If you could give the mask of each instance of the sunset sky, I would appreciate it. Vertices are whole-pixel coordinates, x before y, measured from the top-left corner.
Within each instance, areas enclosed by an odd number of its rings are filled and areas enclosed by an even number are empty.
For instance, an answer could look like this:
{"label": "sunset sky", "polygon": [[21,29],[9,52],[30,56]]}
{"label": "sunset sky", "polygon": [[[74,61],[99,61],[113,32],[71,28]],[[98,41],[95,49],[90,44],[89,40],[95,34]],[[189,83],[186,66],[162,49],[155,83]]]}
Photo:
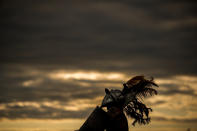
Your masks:
{"label": "sunset sky", "polygon": [[84,121],[96,106],[100,104],[105,94],[103,89],[122,89],[122,84],[135,75],[153,76],[156,83],[160,86],[158,89],[159,95],[147,98],[144,102],[154,110],[151,114],[152,122],[148,125],[137,126],[135,127],[131,126],[132,119],[129,119],[129,125],[130,131],[186,131],[190,129],[192,131],[197,131],[197,39],[196,35],[197,31],[197,14],[196,16],[197,2],[194,0],[71,0],[4,0],[0,2],[0,35],[1,33],[0,46],[0,131],[72,131],[80,128]]}

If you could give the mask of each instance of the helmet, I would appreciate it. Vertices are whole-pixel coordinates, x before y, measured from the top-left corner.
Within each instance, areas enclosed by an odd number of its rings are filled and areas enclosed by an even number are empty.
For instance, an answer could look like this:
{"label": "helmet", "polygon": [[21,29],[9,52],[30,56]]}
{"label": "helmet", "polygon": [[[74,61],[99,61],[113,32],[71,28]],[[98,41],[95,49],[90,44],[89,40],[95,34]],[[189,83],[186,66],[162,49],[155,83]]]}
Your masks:
{"label": "helmet", "polygon": [[110,92],[109,89],[106,88],[105,91],[106,94],[102,102],[101,107],[108,107],[113,105],[116,106],[120,106],[122,103],[123,105],[124,97],[122,93],[122,91],[115,89],[114,91],[113,88]]}

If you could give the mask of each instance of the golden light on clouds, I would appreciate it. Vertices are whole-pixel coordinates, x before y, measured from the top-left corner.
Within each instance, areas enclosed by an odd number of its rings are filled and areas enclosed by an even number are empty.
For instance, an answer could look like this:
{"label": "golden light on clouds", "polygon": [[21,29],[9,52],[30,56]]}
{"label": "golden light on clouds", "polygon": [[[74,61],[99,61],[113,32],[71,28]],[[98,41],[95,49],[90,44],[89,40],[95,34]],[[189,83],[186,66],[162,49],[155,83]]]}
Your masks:
{"label": "golden light on clouds", "polygon": [[17,1],[4,0],[1,4],[1,41],[1,64],[0,79],[1,83],[0,88],[0,131],[73,131],[78,129],[92,111],[94,107],[100,104],[105,94],[105,88],[112,89],[123,89],[122,84],[134,76],[138,75],[153,76],[156,82],[159,86],[158,91],[158,95],[151,97],[147,97],[143,102],[153,109],[152,116],[152,122],[147,126],[130,127],[130,131],[185,131],[189,128],[193,131],[197,131],[197,74],[196,67],[197,63],[196,58],[197,39],[196,34],[197,21],[196,12],[196,1],[188,0],[175,0],[167,1],[153,0],[149,1],[145,0],[117,1],[84,1],[78,0],[73,2],[63,1],[36,1],[32,2],[27,0]]}
{"label": "golden light on clouds", "polygon": [[4,120],[0,122],[0,131],[34,131],[46,131],[44,130],[51,131],[63,131],[61,130],[68,131],[73,131],[79,128],[76,127],[78,127],[83,123],[84,119],[69,119],[55,120],[45,119],[47,120],[31,119],[25,119],[12,120],[4,119]]}
{"label": "golden light on clouds", "polygon": [[35,80],[28,80],[23,82],[22,84],[24,87],[35,86],[41,83],[42,81],[42,79],[37,79]]}
{"label": "golden light on clouds", "polygon": [[101,72],[91,71],[93,72],[85,71],[87,72],[83,71],[58,71],[54,73],[50,73],[49,76],[54,79],[61,79],[68,80],[72,79],[81,80],[113,80],[111,81],[123,80],[125,79],[125,75],[121,73],[111,72],[112,73]]}
{"label": "golden light on clouds", "polygon": [[94,108],[98,105],[100,105],[103,97],[98,97],[94,99],[79,99],[72,101],[69,102],[65,108],[67,110],[78,111],[86,109],[91,107]]}
{"label": "golden light on clouds", "polygon": [[[26,80],[21,83],[23,87],[36,87],[35,89],[39,89],[38,87],[45,87],[41,89],[52,88],[46,86],[49,82],[53,83],[54,82],[59,86],[53,87],[56,89],[65,89],[64,92],[58,92],[57,95],[60,96],[67,96],[73,98],[66,101],[53,100],[45,99],[42,101],[19,101],[0,104],[0,111],[7,110],[8,108],[17,107],[26,109],[32,108],[39,111],[44,112],[52,109],[55,111],[48,115],[55,118],[49,119],[51,123],[57,122],[55,125],[57,126],[58,121],[61,123],[63,121],[69,123],[73,123],[73,127],[69,125],[65,128],[69,131],[73,130],[79,127],[85,120],[85,118],[78,120],[77,119],[63,118],[60,120],[53,120],[61,115],[58,110],[67,112],[77,112],[88,111],[88,113],[98,105],[100,105],[105,93],[104,94],[104,88],[117,89],[122,89],[122,83],[129,79],[129,78],[133,76],[119,72],[108,72],[90,71],[82,70],[78,71],[70,70],[57,70],[49,72],[39,72],[37,69],[36,73],[32,74],[30,70],[30,75],[33,79]],[[166,121],[172,124],[176,119],[176,124],[180,121],[188,120],[197,118],[197,104],[196,100],[197,90],[197,77],[185,75],[176,75],[176,76],[160,78],[156,78],[155,81],[160,87],[158,88],[159,94],[155,96],[149,98],[145,100],[146,105],[154,109],[151,115],[153,119],[153,125],[158,125],[155,122],[154,118],[162,118]],[[75,86],[68,87],[63,85],[72,85],[74,82]],[[63,125],[62,125],[60,130],[65,129]],[[49,95],[53,97],[56,92]],[[55,126],[50,128],[56,130]],[[103,94],[96,91],[103,91]],[[6,121],[10,124],[13,121]],[[45,128],[38,128],[42,129],[51,130]],[[73,95],[77,95],[77,97],[73,97]],[[168,131],[172,131],[173,127]],[[69,91],[72,87],[72,92]],[[33,129],[32,126],[29,130]],[[47,91],[46,93],[43,95],[47,95]],[[84,95],[81,98],[80,95]],[[90,94],[93,97],[89,97]],[[137,127],[136,130],[140,130]],[[40,120],[39,118],[35,120]],[[42,126],[38,124],[38,126]],[[25,88],[30,89],[32,88]]]}
{"label": "golden light on clouds", "polygon": [[183,82],[187,84],[193,83],[197,83],[197,77],[193,76],[183,75],[175,75],[177,76],[173,76],[169,78],[161,78],[163,79],[160,78],[156,79],[157,83],[162,84],[172,84],[183,83]]}
{"label": "golden light on clouds", "polygon": [[173,84],[178,86],[177,89],[182,90],[188,90],[188,88],[194,89],[193,90],[196,95],[197,93],[197,77],[194,76],[182,75],[177,76],[179,75],[168,78],[162,78],[156,79],[156,81],[159,85],[166,84]]}
{"label": "golden light on clouds", "polygon": [[17,106],[18,107],[33,107],[39,109],[37,110],[42,110],[42,106],[50,107],[58,109],[60,109],[68,111],[77,111],[84,110],[89,108],[93,108],[97,106],[98,105],[100,105],[103,98],[104,97],[98,96],[100,97],[97,97],[93,99],[75,99],[75,100],[64,103],[57,101],[53,100],[55,101],[51,101],[35,102],[28,101],[24,102],[25,101],[17,102],[11,102],[7,104],[0,104],[0,110],[2,110],[6,109],[6,106],[13,107]]}

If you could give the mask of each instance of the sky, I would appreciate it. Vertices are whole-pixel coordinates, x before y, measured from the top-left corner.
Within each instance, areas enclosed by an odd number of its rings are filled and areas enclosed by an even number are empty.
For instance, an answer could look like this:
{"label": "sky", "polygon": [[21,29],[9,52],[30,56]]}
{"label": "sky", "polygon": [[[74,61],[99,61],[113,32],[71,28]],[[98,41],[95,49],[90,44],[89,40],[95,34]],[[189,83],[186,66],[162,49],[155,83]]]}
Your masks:
{"label": "sky", "polygon": [[138,75],[153,76],[156,82],[159,86],[157,96],[149,97],[145,99],[146,105],[152,108],[153,112],[151,113],[152,121],[149,125],[136,126],[136,127],[131,126],[132,119],[129,119],[129,129],[133,131],[141,131],[145,130],[156,131],[197,131],[197,63],[196,59],[197,41],[196,35],[197,27],[197,16],[195,12],[197,5],[196,0],[95,0],[29,0],[2,0],[0,3],[0,33],[1,37],[0,44],[0,131],[72,131],[80,128],[84,121],[97,105],[100,105],[105,94],[103,89],[122,89],[122,84],[134,76]]}

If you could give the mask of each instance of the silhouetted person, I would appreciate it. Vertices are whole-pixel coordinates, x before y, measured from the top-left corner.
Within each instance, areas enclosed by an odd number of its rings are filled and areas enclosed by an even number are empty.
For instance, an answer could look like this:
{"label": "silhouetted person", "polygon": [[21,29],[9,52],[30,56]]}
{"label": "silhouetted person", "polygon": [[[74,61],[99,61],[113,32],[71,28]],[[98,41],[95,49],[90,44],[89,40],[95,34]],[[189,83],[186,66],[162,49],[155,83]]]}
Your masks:
{"label": "silhouetted person", "polygon": [[189,129],[188,127],[187,131],[191,131],[190,127]]}
{"label": "silhouetted person", "polygon": [[[125,83],[124,82],[122,91],[120,90],[111,90],[105,89],[106,94],[104,98],[100,107],[97,106],[79,130],[80,131],[105,131],[103,130],[110,131],[128,131],[128,124],[127,119],[124,113],[124,112],[130,117],[134,119],[133,123],[131,124],[135,125],[136,122],[140,124],[148,124],[150,121],[149,112],[153,110],[152,109],[147,107],[147,106],[138,99],[142,99],[149,95],[151,96],[157,94],[157,91],[151,86],[158,86],[155,82],[154,84],[153,78],[149,79],[145,79],[144,76],[136,76],[131,79]],[[107,111],[106,112],[101,108],[106,107],[107,107]]]}
{"label": "silhouetted person", "polygon": [[123,111],[124,110],[118,107],[113,106],[109,108],[107,113],[110,117],[109,116],[110,120],[109,123],[106,129],[106,131],[128,131],[128,124],[127,119]]}

